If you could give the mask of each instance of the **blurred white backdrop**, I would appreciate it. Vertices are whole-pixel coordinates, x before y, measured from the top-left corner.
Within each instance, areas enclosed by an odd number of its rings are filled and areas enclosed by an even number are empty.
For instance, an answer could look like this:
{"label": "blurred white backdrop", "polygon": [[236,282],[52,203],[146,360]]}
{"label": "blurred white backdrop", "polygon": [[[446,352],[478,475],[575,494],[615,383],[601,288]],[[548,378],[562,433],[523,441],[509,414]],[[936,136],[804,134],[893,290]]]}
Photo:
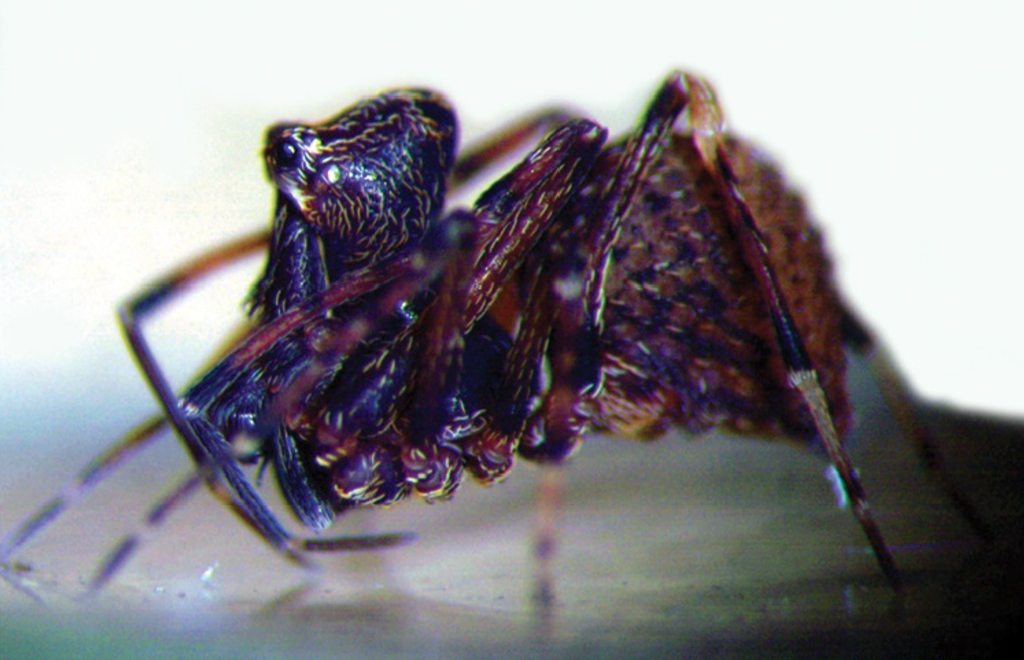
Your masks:
{"label": "blurred white backdrop", "polygon": [[[112,315],[116,303],[193,252],[269,222],[271,198],[259,157],[263,129],[278,119],[319,119],[379,88],[407,84],[437,87],[454,99],[470,137],[541,103],[568,102],[619,131],[631,125],[662,76],[678,66],[704,74],[715,83],[734,129],[766,147],[782,163],[827,231],[843,290],[894,352],[918,391],[930,398],[984,411],[1024,414],[1018,292],[1023,213],[1018,204],[1019,153],[1024,152],[1021,10],[1015,3],[887,2],[622,2],[581,9],[548,0],[489,5],[446,1],[371,3],[176,2],[156,5],[110,0],[85,3],[9,1],[0,4],[0,392],[4,424],[37,424],[40,415],[101,413],[106,402],[153,410],[125,352]],[[231,320],[259,264],[253,262],[156,323],[165,340],[161,350],[179,384]]]}

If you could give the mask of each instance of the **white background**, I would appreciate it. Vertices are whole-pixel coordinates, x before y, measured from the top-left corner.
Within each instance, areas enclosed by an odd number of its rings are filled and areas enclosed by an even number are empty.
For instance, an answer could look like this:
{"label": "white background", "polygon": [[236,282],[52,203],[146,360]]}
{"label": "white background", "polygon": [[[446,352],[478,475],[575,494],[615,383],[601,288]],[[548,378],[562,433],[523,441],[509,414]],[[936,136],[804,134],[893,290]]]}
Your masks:
{"label": "white background", "polygon": [[[1020,415],[1024,410],[1019,299],[1024,212],[1018,203],[1024,144],[1022,12],[1015,3],[887,2],[672,2],[560,3],[342,2],[320,3],[122,2],[95,0],[85,3],[11,1],[0,4],[0,393],[5,420],[40,424],[75,411],[83,425],[107,403],[126,402],[140,411],[154,410],[124,350],[113,319],[114,304],[191,253],[269,222],[271,196],[258,159],[264,127],[278,119],[319,119],[379,88],[413,83],[445,90],[460,110],[466,135],[475,135],[543,102],[567,101],[617,130],[629,127],[664,74],[682,66],[712,79],[735,130],[763,144],[781,161],[826,228],[844,291],[896,355],[915,388],[929,398],[972,409]],[[231,318],[259,264],[255,264],[158,325],[168,340],[163,351],[179,384]]]}

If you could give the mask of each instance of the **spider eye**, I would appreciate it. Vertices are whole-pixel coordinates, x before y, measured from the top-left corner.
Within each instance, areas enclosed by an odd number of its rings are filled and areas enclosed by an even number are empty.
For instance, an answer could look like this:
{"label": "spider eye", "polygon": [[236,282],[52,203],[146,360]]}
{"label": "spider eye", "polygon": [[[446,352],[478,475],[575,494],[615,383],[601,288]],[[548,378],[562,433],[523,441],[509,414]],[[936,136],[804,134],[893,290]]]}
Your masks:
{"label": "spider eye", "polygon": [[274,163],[279,167],[293,167],[300,161],[300,151],[299,147],[291,137],[280,141],[275,146],[273,152]]}

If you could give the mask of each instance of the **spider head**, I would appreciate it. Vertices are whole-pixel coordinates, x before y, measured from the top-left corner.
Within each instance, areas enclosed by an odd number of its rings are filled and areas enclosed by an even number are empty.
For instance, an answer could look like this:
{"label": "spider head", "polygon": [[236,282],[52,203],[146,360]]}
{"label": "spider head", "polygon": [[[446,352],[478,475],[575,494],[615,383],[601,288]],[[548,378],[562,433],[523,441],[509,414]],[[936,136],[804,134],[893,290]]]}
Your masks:
{"label": "spider head", "polygon": [[364,100],[321,124],[280,124],[269,129],[264,152],[268,174],[286,202],[296,210],[321,239],[329,268],[349,268],[387,257],[418,242],[429,222],[440,213],[444,203],[445,181],[454,161],[457,129],[454,112],[442,96],[425,90],[396,90]]}

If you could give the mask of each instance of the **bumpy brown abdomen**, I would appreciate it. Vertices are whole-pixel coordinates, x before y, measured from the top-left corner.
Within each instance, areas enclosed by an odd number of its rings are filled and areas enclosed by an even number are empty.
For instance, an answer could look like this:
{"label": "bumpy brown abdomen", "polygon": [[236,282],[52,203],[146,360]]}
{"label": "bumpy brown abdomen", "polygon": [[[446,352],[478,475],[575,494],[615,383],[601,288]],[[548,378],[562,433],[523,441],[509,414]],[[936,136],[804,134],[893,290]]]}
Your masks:
{"label": "bumpy brown abdomen", "polygon": [[[789,386],[763,296],[742,257],[726,216],[725,201],[688,138],[677,135],[652,168],[613,249],[613,260],[606,284],[606,303],[602,336],[604,387],[597,401],[596,423],[617,432],[654,435],[674,423],[696,432],[720,423],[741,430],[806,439],[814,437],[814,427],[797,392]],[[850,427],[851,411],[845,388],[845,357],[840,328],[840,310],[821,236],[811,224],[801,200],[786,187],[778,170],[751,146],[732,139],[729,149],[742,191],[767,242],[778,280],[827,394],[840,435]]]}

